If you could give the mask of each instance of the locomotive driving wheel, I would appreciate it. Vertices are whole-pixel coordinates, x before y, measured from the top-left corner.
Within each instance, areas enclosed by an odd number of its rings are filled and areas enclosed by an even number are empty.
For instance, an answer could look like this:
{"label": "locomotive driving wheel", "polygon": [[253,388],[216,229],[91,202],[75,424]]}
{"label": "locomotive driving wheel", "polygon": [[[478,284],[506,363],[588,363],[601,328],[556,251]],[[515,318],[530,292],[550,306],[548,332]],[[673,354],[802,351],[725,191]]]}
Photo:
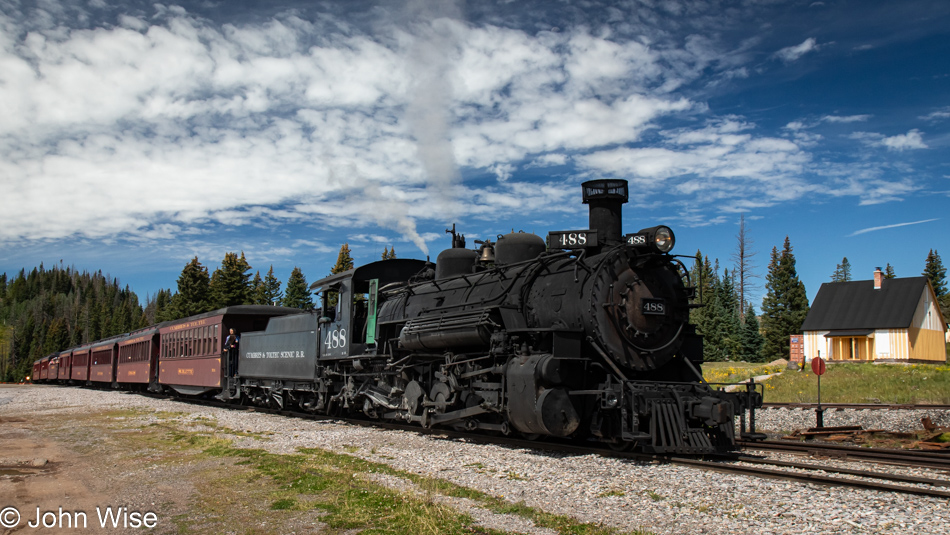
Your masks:
{"label": "locomotive driving wheel", "polygon": [[451,390],[448,384],[441,382],[434,384],[430,391],[430,398],[435,404],[436,402],[435,409],[436,413],[444,413],[449,404],[449,401],[451,397]]}
{"label": "locomotive driving wheel", "polygon": [[424,395],[424,391],[421,385],[416,381],[411,381],[407,385],[403,395],[405,403],[410,415],[415,416],[419,415],[420,408],[421,408]]}

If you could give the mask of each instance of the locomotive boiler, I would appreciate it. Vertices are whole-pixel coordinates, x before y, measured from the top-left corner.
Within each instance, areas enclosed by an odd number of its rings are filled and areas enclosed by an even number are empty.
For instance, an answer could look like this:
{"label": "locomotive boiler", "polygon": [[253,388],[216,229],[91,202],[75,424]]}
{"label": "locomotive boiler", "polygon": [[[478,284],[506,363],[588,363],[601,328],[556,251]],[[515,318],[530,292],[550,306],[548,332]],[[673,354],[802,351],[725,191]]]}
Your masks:
{"label": "locomotive boiler", "polygon": [[359,410],[367,417],[524,435],[578,438],[655,453],[712,453],[735,449],[735,416],[761,404],[761,395],[751,390],[738,395],[712,389],[701,377],[702,340],[688,320],[694,291],[684,265],[671,254],[676,239],[670,227],[657,226],[626,234],[622,230],[622,206],[629,198],[626,180],[598,180],[583,183],[583,202],[589,205],[589,229],[550,232],[546,240],[533,234],[515,232],[482,242],[477,250],[465,248],[465,238],[452,231],[453,247],[440,253],[435,264],[413,260],[382,260],[313,283],[322,304],[313,314],[273,318],[264,332],[243,335],[238,373],[222,396],[282,407],[292,405],[315,412],[334,413]]}

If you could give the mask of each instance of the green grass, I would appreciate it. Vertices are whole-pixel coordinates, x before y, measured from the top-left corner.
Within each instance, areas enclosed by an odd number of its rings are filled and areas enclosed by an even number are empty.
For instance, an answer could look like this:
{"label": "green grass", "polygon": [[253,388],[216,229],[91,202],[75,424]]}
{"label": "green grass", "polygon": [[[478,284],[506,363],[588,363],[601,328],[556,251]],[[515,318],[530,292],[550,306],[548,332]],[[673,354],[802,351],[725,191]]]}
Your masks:
{"label": "green grass", "polygon": [[[950,366],[933,364],[913,364],[909,365],[861,363],[842,363],[828,362],[826,374],[821,378],[821,402],[833,403],[950,404]],[[725,363],[703,363],[703,378],[712,383],[730,383],[747,381],[750,377],[782,372],[764,382],[764,401],[768,403],[817,403],[817,378],[807,365],[804,371],[788,370],[783,366],[770,366],[762,364],[735,362]]]}
{"label": "green grass", "polygon": [[759,363],[731,362],[711,362],[702,364],[702,370],[704,378],[711,383],[730,383],[743,382],[753,377],[781,372],[785,369],[785,366],[779,365],[771,365]]}
{"label": "green grass", "polygon": [[[598,524],[582,523],[570,517],[550,514],[527,506],[523,503],[514,503],[439,479],[423,477],[349,455],[317,449],[303,449],[295,454],[271,454],[259,449],[241,449],[233,447],[230,440],[221,435],[227,430],[199,431],[168,426],[168,437],[172,443],[209,457],[226,458],[245,471],[245,482],[260,490],[267,489],[267,508],[272,511],[302,514],[308,511],[319,511],[319,521],[335,533],[353,530],[368,534],[430,534],[499,533],[476,526],[470,517],[436,501],[437,495],[466,498],[495,513],[519,515],[563,534],[592,535],[617,535],[624,533]],[[411,482],[417,490],[413,493],[391,489],[364,477],[374,473],[395,476]],[[214,527],[207,524],[208,515],[198,515],[201,521],[194,523],[185,518],[177,518],[180,533],[200,533]],[[524,479],[520,474],[508,473],[508,479]],[[226,494],[222,492],[202,492],[204,496]],[[209,511],[227,504],[209,504]],[[648,535],[648,532],[634,531],[630,535]]]}
{"label": "green grass", "polygon": [[[950,404],[950,366],[925,364],[901,365],[841,363],[830,363],[825,374],[821,378],[821,401],[831,403],[878,403],[923,404]],[[765,402],[818,402],[818,377],[811,372],[810,367],[806,367],[805,371],[790,371],[766,381]]]}

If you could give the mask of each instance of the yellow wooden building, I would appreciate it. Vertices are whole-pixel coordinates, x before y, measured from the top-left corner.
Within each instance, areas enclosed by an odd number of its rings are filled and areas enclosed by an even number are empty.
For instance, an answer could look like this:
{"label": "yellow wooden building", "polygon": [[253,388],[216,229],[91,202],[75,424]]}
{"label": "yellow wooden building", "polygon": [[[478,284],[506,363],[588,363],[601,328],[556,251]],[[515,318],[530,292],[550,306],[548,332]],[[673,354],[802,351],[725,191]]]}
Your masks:
{"label": "yellow wooden building", "polygon": [[830,360],[843,361],[935,362],[946,362],[947,323],[941,312],[933,289],[927,277],[919,277],[884,279],[879,267],[873,280],[823,283],[802,326],[805,357],[811,359],[817,356]]}

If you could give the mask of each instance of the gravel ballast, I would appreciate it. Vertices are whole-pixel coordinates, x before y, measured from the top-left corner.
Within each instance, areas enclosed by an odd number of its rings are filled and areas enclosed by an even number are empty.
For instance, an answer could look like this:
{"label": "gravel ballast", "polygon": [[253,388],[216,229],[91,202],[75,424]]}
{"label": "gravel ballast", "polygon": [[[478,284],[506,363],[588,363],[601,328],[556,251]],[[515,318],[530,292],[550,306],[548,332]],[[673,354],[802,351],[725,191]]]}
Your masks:
{"label": "gravel ballast", "polygon": [[[264,440],[233,436],[236,447],[263,448],[274,453],[293,453],[299,448],[322,448],[336,453],[353,455],[419,475],[435,477],[548,512],[626,530],[640,529],[657,534],[697,534],[742,533],[789,534],[885,533],[944,534],[950,532],[950,505],[947,500],[875,491],[867,491],[725,474],[678,466],[639,463],[591,455],[577,456],[478,444],[409,432],[381,430],[328,421],[314,421],[207,407],[123,393],[57,387],[25,386],[0,388],[0,415],[39,418],[46,414],[68,414],[88,407],[183,413],[182,421],[211,420],[218,428],[265,434]],[[855,425],[899,431],[918,429],[921,416],[929,416],[937,425],[950,425],[950,416],[944,411],[844,411],[827,411],[825,425]],[[758,427],[775,432],[813,426],[814,411],[773,409],[759,412]],[[553,533],[521,518],[486,514],[486,521],[492,528],[517,533]],[[460,501],[454,506],[478,518],[482,511],[474,504]],[[922,477],[946,479],[946,474],[914,469]],[[398,488],[408,483],[395,477],[391,486]],[[414,492],[411,485],[401,490]]]}

